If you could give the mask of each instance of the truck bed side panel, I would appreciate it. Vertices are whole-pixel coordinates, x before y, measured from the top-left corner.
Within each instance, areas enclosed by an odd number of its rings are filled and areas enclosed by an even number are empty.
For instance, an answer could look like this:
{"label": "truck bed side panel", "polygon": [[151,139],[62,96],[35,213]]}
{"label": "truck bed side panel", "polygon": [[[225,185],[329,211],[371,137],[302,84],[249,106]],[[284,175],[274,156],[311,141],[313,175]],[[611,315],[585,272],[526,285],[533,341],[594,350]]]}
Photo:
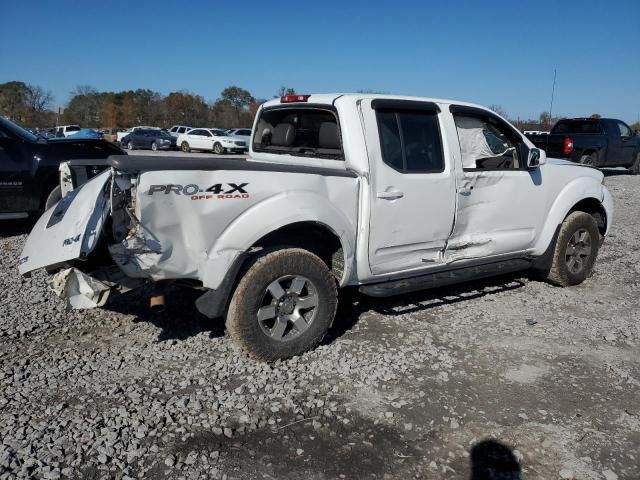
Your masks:
{"label": "truck bed side panel", "polygon": [[347,260],[353,260],[357,222],[358,177],[352,177],[280,172],[237,170],[201,171],[178,170],[142,172],[139,176],[137,191],[137,216],[142,224],[137,233],[141,240],[129,249],[121,249],[119,264],[127,274],[136,277],[149,277],[155,280],[183,278],[197,279],[210,288],[216,288],[222,280],[231,262],[263,236],[282,226],[305,221],[317,222],[326,226],[340,237]]}

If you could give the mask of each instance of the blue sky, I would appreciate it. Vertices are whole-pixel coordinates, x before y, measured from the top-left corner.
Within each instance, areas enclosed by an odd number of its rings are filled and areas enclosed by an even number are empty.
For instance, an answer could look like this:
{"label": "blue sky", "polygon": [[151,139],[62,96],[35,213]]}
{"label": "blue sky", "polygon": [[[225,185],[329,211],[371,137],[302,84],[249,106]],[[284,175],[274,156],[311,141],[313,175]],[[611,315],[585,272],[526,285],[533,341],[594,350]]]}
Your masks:
{"label": "blue sky", "polygon": [[570,116],[597,113],[636,122],[640,114],[640,0],[598,1],[389,1],[333,1],[300,2],[260,1],[124,1],[92,2],[3,0],[0,10],[0,81],[20,80],[52,90],[57,105],[65,105],[74,86],[89,84],[103,91],[148,88],[164,93],[184,89],[214,100],[225,86],[237,85],[250,90],[255,97],[271,98],[281,85],[293,86],[300,92],[341,92],[365,89],[403,94],[452,98],[488,105],[497,103],[512,117],[535,117],[548,108],[554,67],[558,69],[554,112]]}

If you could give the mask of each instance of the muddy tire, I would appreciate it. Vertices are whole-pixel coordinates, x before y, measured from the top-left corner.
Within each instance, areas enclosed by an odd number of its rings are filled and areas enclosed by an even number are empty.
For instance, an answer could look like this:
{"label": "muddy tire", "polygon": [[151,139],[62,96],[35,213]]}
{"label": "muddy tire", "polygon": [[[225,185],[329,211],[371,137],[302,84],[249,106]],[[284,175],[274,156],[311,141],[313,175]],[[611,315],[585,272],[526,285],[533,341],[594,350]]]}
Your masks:
{"label": "muddy tire", "polygon": [[636,175],[640,175],[640,152],[636,157],[635,161],[632,165],[629,170],[631,174]]}
{"label": "muddy tire", "polygon": [[60,201],[62,197],[61,191],[61,187],[57,186],[50,192],[45,201],[44,206],[45,211],[56,205]]}
{"label": "muddy tire", "polygon": [[576,211],[569,214],[562,224],[556,241],[551,268],[542,276],[545,280],[560,286],[569,286],[581,283],[590,276],[598,253],[600,242],[600,235],[595,218],[586,212]]}
{"label": "muddy tire", "polygon": [[333,321],[337,306],[337,291],[336,280],[324,262],[314,254],[299,248],[267,249],[252,260],[241,273],[241,278],[232,296],[226,319],[226,326],[230,336],[247,354],[258,360],[271,361],[299,355],[314,348],[322,341]]}

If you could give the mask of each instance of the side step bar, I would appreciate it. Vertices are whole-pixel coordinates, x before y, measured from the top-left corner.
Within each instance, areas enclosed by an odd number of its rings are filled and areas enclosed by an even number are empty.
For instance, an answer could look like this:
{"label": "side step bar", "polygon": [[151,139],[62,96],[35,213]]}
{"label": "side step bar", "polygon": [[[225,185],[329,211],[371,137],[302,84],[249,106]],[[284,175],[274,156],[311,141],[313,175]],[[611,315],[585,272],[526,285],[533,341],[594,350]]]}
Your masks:
{"label": "side step bar", "polygon": [[397,295],[469,281],[524,270],[531,268],[532,264],[530,260],[519,258],[471,266],[436,272],[409,278],[359,286],[359,291],[366,295],[374,297],[385,297]]}

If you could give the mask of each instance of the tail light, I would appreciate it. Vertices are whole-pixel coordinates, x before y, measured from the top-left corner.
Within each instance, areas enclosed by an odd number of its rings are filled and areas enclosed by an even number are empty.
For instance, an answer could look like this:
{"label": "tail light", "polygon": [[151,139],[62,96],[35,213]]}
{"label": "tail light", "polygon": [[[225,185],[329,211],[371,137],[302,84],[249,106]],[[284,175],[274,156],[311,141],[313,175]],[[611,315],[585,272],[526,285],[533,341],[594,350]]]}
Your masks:
{"label": "tail light", "polygon": [[572,152],[574,147],[572,139],[568,137],[564,137],[563,149],[563,153],[568,155]]}
{"label": "tail light", "polygon": [[288,103],[303,102],[307,102],[309,97],[312,95],[287,95],[281,97],[281,103]]}

